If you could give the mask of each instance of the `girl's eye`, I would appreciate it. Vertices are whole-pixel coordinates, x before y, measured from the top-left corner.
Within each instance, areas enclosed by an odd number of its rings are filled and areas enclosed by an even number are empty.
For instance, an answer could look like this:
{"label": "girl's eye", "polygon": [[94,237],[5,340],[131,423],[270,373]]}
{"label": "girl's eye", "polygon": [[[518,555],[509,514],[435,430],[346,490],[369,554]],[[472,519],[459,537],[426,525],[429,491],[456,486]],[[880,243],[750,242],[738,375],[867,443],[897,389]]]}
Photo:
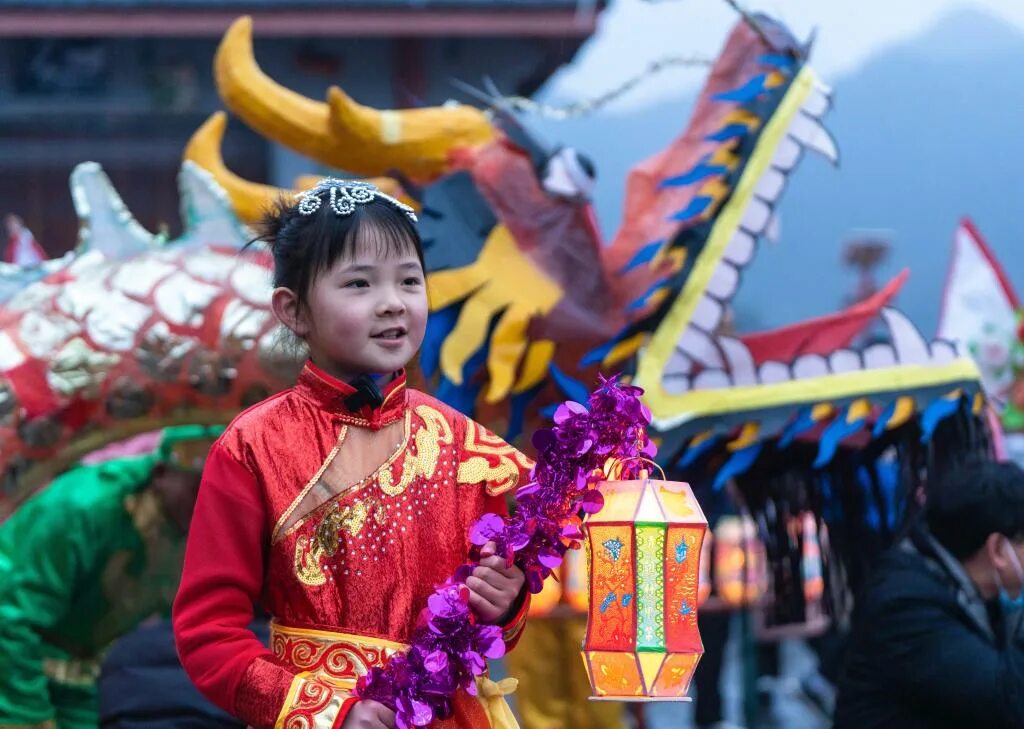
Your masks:
{"label": "girl's eye", "polygon": [[410,286],[417,286],[422,284],[421,278],[417,277],[408,277],[403,281],[403,285]]}
{"label": "girl's eye", "polygon": [[348,282],[343,286],[346,288],[360,288],[369,287],[369,282],[365,279],[357,279]]}

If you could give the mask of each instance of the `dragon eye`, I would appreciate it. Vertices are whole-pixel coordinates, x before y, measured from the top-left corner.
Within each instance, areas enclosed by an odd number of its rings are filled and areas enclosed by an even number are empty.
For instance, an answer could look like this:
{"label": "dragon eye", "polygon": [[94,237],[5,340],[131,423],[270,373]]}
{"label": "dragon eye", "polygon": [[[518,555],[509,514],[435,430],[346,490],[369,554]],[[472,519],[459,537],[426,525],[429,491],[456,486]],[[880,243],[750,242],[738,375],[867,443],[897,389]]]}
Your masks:
{"label": "dragon eye", "polygon": [[557,150],[549,159],[544,169],[542,183],[545,190],[553,195],[574,199],[590,199],[594,188],[596,175],[593,163],[574,149],[568,147]]}

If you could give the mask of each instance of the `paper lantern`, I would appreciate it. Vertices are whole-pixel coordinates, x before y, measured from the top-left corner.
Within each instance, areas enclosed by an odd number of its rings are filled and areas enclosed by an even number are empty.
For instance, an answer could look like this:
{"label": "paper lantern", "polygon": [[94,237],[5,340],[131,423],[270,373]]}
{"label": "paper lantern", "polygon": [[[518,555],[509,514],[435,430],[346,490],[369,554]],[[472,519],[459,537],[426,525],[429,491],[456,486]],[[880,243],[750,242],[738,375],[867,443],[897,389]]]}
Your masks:
{"label": "paper lantern", "polygon": [[698,590],[698,608],[704,605],[711,595],[713,584],[710,572],[711,555],[715,546],[713,531],[706,531],[700,555]]}
{"label": "paper lantern", "polygon": [[698,582],[700,555],[707,521],[688,484],[645,478],[634,481],[610,481],[599,484],[605,500],[602,510],[588,517],[584,525],[590,578],[588,624],[582,653],[595,699],[627,701],[662,700],[684,700],[703,647],[697,627]]}
{"label": "paper lantern", "polygon": [[756,604],[766,592],[768,579],[765,548],[758,534],[756,523],[748,515],[738,516],[722,516],[714,530],[714,591],[729,607],[742,607]]}
{"label": "paper lantern", "polygon": [[531,598],[529,612],[530,618],[550,616],[556,609],[561,608],[581,616],[587,613],[589,598],[587,589],[586,558],[582,550],[571,550],[566,553],[558,572],[552,574],[544,583],[543,590]]}

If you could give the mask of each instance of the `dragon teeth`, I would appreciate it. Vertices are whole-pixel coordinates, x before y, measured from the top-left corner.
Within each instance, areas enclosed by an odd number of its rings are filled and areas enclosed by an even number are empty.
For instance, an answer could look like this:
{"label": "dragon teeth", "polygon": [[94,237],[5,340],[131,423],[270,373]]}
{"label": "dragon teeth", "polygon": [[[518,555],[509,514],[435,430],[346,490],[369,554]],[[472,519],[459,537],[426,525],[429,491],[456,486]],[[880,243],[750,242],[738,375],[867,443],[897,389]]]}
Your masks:
{"label": "dragon teeth", "polygon": [[713,273],[707,287],[707,292],[715,298],[721,301],[726,301],[732,298],[737,289],[739,281],[739,272],[737,268],[727,261],[722,261]]}
{"label": "dragon teeth", "polygon": [[714,331],[720,322],[723,314],[723,308],[721,304],[705,294],[697,303],[694,309],[691,319],[692,324],[707,332]]}
{"label": "dragon teeth", "polygon": [[738,267],[742,267],[746,265],[752,260],[756,246],[756,239],[750,234],[741,230],[737,230],[729,244],[724,254],[724,259]]}
{"label": "dragon teeth", "polygon": [[687,327],[676,348],[681,350],[704,368],[713,369],[722,369],[724,365],[719,350],[711,336],[691,325]]}
{"label": "dragon teeth", "polygon": [[886,307],[882,312],[883,319],[890,332],[896,357],[899,362],[927,362],[931,357],[928,344],[918,330],[906,317],[903,313]]}
{"label": "dragon teeth", "polygon": [[829,365],[833,372],[840,373],[856,371],[862,368],[862,361],[859,353],[848,349],[843,349],[833,352],[829,357]]}

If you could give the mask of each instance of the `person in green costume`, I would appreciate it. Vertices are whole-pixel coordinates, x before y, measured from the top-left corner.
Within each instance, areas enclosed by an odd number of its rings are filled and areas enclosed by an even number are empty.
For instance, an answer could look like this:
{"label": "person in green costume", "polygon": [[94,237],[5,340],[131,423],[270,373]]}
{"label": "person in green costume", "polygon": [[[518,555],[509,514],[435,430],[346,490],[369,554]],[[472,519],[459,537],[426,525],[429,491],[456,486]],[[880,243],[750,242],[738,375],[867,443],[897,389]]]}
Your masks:
{"label": "person in green costume", "polygon": [[186,535],[199,486],[202,466],[209,446],[222,429],[197,425],[164,429],[157,448],[149,453],[71,468],[23,504],[0,527],[0,729],[46,727],[61,729],[94,729],[98,724],[96,683],[103,654],[113,641],[151,616],[169,616],[181,573]]}

